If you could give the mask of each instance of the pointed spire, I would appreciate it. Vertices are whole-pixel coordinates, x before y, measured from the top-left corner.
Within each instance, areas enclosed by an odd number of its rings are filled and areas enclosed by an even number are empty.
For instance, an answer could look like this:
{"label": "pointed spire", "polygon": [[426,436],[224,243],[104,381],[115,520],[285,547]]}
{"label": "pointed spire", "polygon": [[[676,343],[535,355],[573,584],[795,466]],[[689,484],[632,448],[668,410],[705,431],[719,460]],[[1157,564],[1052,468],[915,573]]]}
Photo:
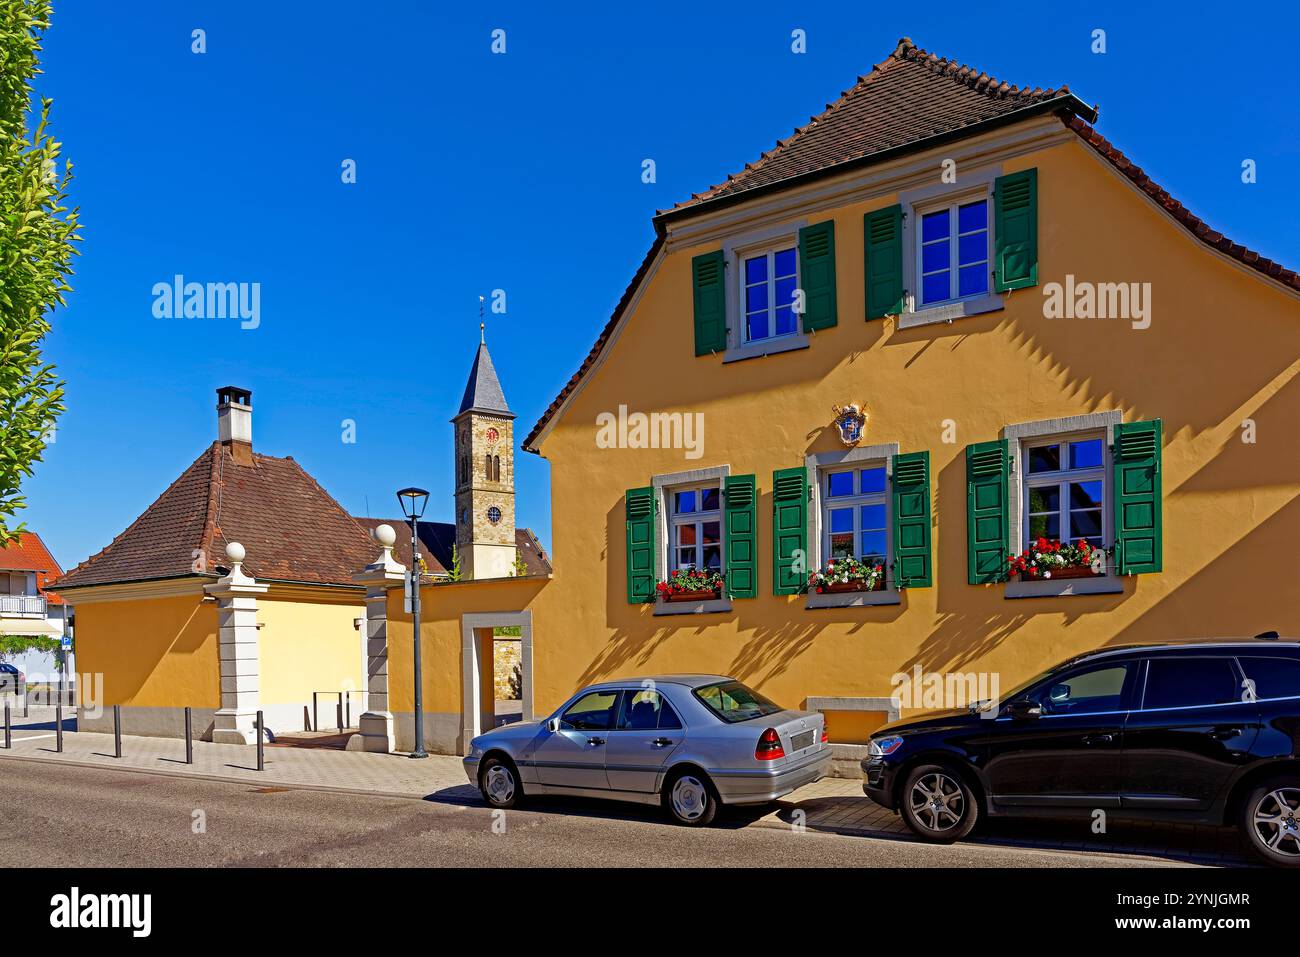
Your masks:
{"label": "pointed spire", "polygon": [[469,411],[485,412],[513,417],[508,407],[507,403],[485,342],[481,341],[476,354],[457,416]]}

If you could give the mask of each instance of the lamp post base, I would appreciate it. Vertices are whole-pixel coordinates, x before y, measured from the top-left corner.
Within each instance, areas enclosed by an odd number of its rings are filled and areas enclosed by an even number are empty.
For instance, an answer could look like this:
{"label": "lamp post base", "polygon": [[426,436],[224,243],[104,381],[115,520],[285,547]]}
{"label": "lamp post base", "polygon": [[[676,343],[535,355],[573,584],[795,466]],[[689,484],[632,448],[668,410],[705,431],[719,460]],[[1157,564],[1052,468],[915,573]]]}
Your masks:
{"label": "lamp post base", "polygon": [[427,752],[421,750],[419,751],[415,751],[408,754],[408,757],[414,759],[421,759],[426,758],[429,756]]}

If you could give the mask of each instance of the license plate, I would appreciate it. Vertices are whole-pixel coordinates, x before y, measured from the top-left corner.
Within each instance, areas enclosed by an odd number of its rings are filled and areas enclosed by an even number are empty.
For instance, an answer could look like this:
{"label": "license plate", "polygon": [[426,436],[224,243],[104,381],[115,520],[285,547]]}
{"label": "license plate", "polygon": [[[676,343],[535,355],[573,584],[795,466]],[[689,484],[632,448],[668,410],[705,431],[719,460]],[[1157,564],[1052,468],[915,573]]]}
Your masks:
{"label": "license plate", "polygon": [[815,733],[812,729],[791,735],[791,742],[793,750],[798,751],[810,746],[813,742]]}

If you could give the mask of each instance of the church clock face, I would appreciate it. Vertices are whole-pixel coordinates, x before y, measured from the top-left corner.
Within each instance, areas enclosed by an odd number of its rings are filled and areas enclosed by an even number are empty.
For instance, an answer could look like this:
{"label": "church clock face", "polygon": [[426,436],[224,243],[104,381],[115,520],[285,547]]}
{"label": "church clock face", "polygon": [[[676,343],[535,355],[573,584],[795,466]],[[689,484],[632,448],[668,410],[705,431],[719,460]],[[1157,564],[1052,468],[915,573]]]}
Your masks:
{"label": "church clock face", "polygon": [[490,522],[495,525],[501,520],[502,514],[500,508],[493,506],[487,510],[487,516]]}
{"label": "church clock face", "polygon": [[500,437],[500,433],[495,427],[488,429],[485,434],[486,442],[493,443],[499,442]]}

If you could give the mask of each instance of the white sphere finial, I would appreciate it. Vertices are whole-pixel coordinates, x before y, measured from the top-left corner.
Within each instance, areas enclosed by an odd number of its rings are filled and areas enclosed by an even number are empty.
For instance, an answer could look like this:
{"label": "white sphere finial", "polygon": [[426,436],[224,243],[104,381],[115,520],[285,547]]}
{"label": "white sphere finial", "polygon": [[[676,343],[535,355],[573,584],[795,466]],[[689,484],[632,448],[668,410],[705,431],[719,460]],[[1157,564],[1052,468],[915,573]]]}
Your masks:
{"label": "white sphere finial", "polygon": [[395,544],[396,538],[396,533],[392,526],[388,524],[381,524],[374,529],[372,534],[374,539],[382,546],[386,548],[391,548]]}
{"label": "white sphere finial", "polygon": [[236,565],[243,562],[246,555],[246,551],[243,545],[236,541],[232,541],[227,544],[225,550],[227,557]]}

